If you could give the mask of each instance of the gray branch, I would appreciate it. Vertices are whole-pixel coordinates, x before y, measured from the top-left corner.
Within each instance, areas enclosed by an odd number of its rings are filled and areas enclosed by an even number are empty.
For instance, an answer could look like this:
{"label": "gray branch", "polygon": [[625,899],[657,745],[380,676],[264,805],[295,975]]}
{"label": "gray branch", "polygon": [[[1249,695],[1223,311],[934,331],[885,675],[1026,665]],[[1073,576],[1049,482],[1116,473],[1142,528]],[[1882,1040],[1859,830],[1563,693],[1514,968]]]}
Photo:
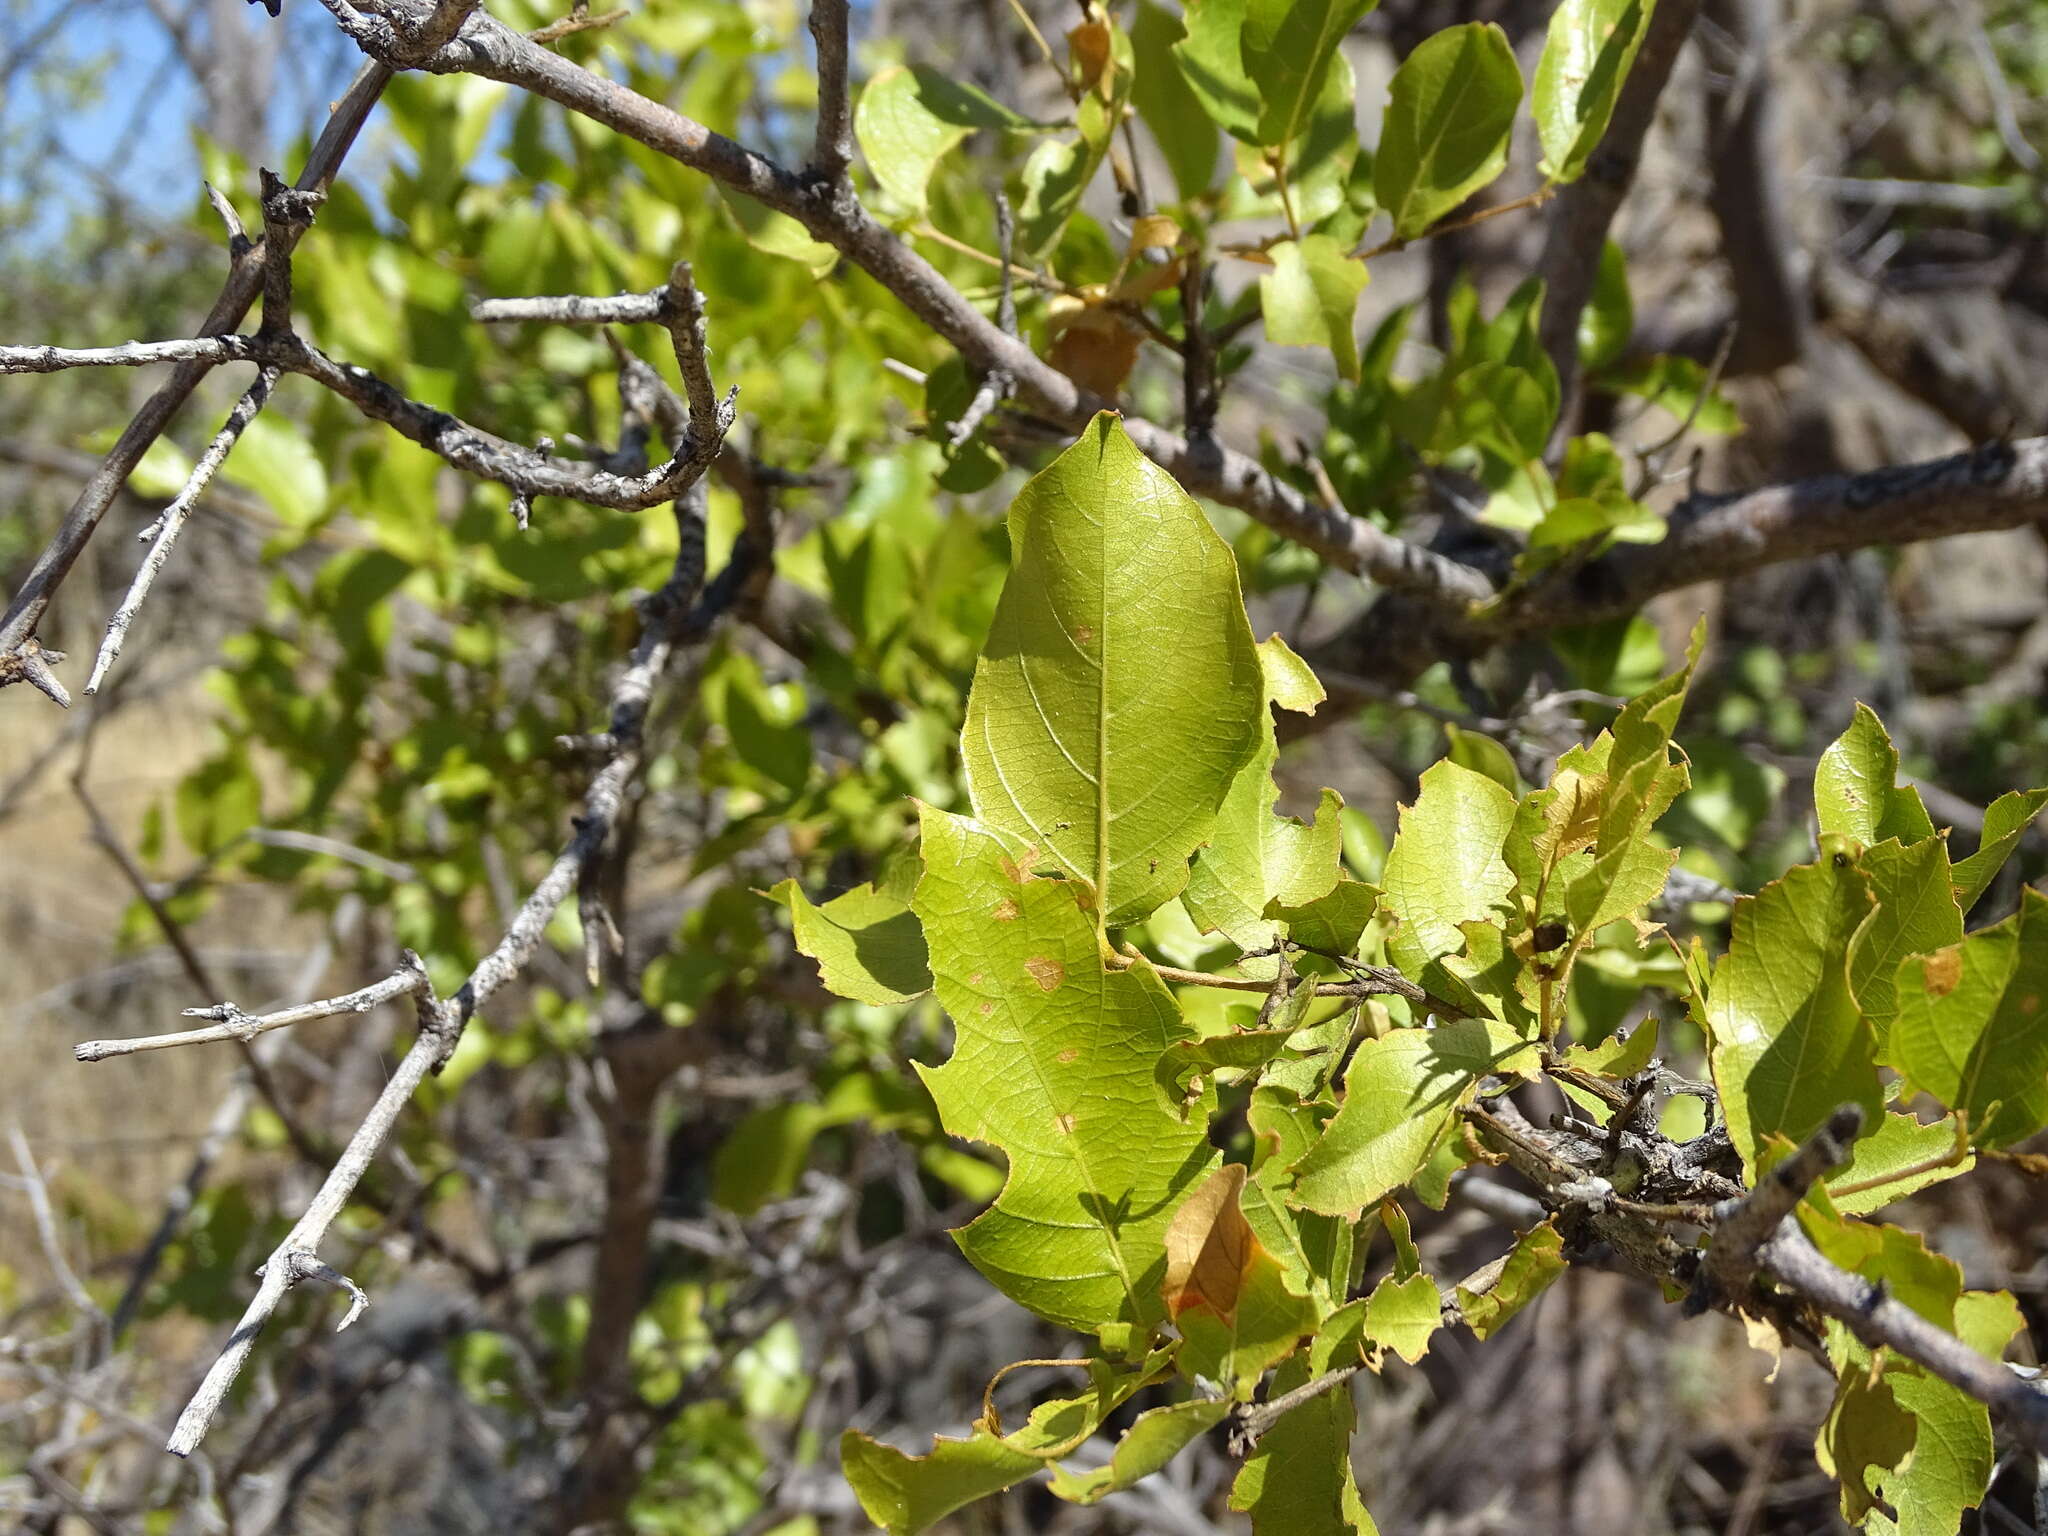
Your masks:
{"label": "gray branch", "polygon": [[138,569],[126,596],[110,621],[84,693],[94,696],[122,649],[130,626],[153,587],[196,503],[247,426],[264,407],[281,370],[266,364],[230,413],[225,424],[201,456],[176,499],[164,509],[144,536],[153,535],[153,543]]}
{"label": "gray branch", "polygon": [[847,0],[815,0],[810,12],[809,27],[815,42],[819,85],[818,117],[811,168],[817,175],[832,183],[844,179],[853,151],[849,89],[849,9]]}
{"label": "gray branch", "polygon": [[[0,621],[0,688],[14,681],[30,681],[61,703],[69,702],[31,650],[34,633],[52,598],[133,470],[212,365],[196,358],[185,362],[152,394],[81,491],[54,538],[35,563]],[[332,111],[295,185],[309,191],[328,187],[350,149],[360,129],[394,72],[384,64],[371,61],[361,70]],[[243,319],[262,286],[264,266],[260,248],[245,244],[239,256],[234,253],[229,279],[201,327],[202,335],[230,332]]]}

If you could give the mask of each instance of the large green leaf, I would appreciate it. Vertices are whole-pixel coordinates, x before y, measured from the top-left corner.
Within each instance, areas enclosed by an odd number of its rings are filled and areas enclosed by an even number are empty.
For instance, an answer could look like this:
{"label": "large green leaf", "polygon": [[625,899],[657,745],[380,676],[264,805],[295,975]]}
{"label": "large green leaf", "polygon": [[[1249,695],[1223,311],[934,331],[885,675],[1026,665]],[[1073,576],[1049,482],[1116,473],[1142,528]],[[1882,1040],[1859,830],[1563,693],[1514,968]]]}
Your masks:
{"label": "large green leaf", "polygon": [[1135,60],[1132,103],[1150,130],[1171,172],[1181,199],[1193,198],[1208,189],[1218,166],[1220,143],[1218,129],[1175,61],[1173,50],[1185,35],[1182,20],[1154,0],[1141,0],[1130,32]]}
{"label": "large green leaf", "polygon": [[1543,171],[1554,182],[1577,180],[1605,131],[1621,87],[1647,28],[1655,0],[1561,0],[1549,23],[1546,45],[1532,81],[1532,106],[1544,154]]}
{"label": "large green leaf", "polygon": [[1300,137],[1322,90],[1341,41],[1372,6],[1375,0],[1247,0],[1240,42],[1242,61],[1261,101],[1257,132],[1260,144],[1270,148],[1288,145]]}
{"label": "large green leaf", "polygon": [[1260,278],[1261,307],[1268,340],[1277,345],[1314,346],[1329,349],[1341,378],[1355,382],[1360,374],[1354,326],[1358,300],[1368,281],[1366,267],[1328,235],[1314,234],[1299,240],[1282,241],[1271,249],[1272,268]]}
{"label": "large green leaf", "polygon": [[977,89],[930,66],[892,66],[876,73],[861,92],[854,116],[854,131],[871,170],[882,187],[910,212],[923,212],[927,186],[937,163],[975,130],[1026,131],[1038,126]]}
{"label": "large green leaf", "polygon": [[1514,887],[1514,875],[1502,858],[1502,847],[1516,816],[1514,797],[1488,777],[1445,760],[1423,773],[1416,803],[1401,810],[1398,834],[1388,855],[1382,879],[1385,905],[1399,924],[1388,941],[1389,954],[1407,975],[1418,980],[1427,961],[1459,952],[1466,942],[1460,923],[1487,915]]}
{"label": "large green leaf", "polygon": [[1500,174],[1506,163],[1508,143],[1523,94],[1522,79],[1507,37],[1498,24],[1473,22],[1444,30],[1421,43],[1395,72],[1375,163],[1375,189],[1379,205],[1393,217],[1396,238],[1412,239]]}
{"label": "large green leaf", "polygon": [[1422,1168],[1483,1076],[1521,1072],[1534,1058],[1528,1042],[1497,1021],[1472,1019],[1443,1024],[1433,1029],[1397,1029],[1360,1047],[1346,1072],[1342,1105],[1320,1139],[1295,1166],[1297,1202],[1311,1210],[1330,1215],[1352,1215],[1408,1184]]}
{"label": "large green leaf", "polygon": [[1139,453],[1114,416],[1104,412],[1075,445],[1026,485],[1011,509],[1012,565],[971,692],[961,747],[973,806],[983,822],[1026,839],[1067,873],[1093,884],[1102,922],[1113,927],[1146,916],[1186,884],[1188,858],[1209,836],[1234,777],[1258,747],[1264,695],[1257,652],[1244,610],[1235,556],[1173,479]]}
{"label": "large green leaf", "polygon": [[1901,963],[1897,972],[1897,1015],[1892,1027],[1890,1056],[1916,1086],[1967,1117],[1974,1143],[1994,1147],[2021,1140],[2048,1125],[2048,897],[2026,888],[2019,910],[1998,925],[1967,936],[1960,944]]}
{"label": "large green leaf", "polygon": [[1214,123],[1245,143],[1257,144],[1261,104],[1258,91],[1245,66],[1242,43],[1249,0],[1189,0],[1185,8],[1186,37],[1173,50],[1184,80]]}
{"label": "large green leaf", "polygon": [[1083,883],[1031,875],[1029,852],[1016,840],[966,818],[925,807],[921,815],[925,871],[912,904],[925,932],[937,994],[955,1024],[955,1054],[942,1068],[922,1070],[949,1133],[997,1146],[1009,1159],[1009,1177],[993,1208],[956,1234],[964,1254],[1000,1289],[1047,1319],[1087,1332],[1124,1324],[1146,1328],[1162,1316],[1163,1233],[1181,1198],[1213,1164],[1204,1112],[1183,1125],[1159,1100],[1153,1070],[1163,1050],[1189,1033],[1165,985],[1142,961],[1126,970],[1105,969]]}
{"label": "large green leaf", "polygon": [[1957,901],[1966,914],[2002,867],[2034,819],[2048,804],[2048,788],[2028,791],[2011,791],[1997,798],[1986,811],[1978,850],[1955,864],[1952,871]]}
{"label": "large green leaf", "polygon": [[1847,731],[1823,752],[1815,771],[1814,798],[1820,832],[1842,835],[1866,846],[1895,837],[1908,844],[1933,835],[1933,826],[1915,789],[1896,787],[1898,755],[1880,720],[1868,706],[1858,703]]}
{"label": "large green leaf", "polygon": [[1874,1125],[1882,1105],[1870,1031],[1849,990],[1848,953],[1852,937],[1872,907],[1868,884],[1847,853],[1838,853],[1813,865],[1799,866],[1736,906],[1729,950],[1714,971],[1706,1008],[1713,1074],[1731,1137],[1753,1177],[1768,1137],[1774,1134],[1801,1142],[1843,1103],[1858,1103]]}

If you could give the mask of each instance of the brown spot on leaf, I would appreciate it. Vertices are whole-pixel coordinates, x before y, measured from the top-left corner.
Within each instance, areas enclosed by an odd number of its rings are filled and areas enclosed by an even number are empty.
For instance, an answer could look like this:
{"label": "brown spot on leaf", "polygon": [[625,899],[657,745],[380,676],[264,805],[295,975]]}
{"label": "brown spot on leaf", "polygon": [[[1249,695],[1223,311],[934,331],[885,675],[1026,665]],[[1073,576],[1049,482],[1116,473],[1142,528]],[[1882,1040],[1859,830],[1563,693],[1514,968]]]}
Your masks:
{"label": "brown spot on leaf", "polygon": [[1014,899],[1005,898],[992,910],[992,915],[995,920],[1003,922],[1015,921],[1020,915],[1021,908]]}
{"label": "brown spot on leaf", "polygon": [[1072,1135],[1076,1123],[1075,1116],[1070,1113],[1060,1113],[1053,1118],[1056,1128],[1063,1134]]}
{"label": "brown spot on leaf", "polygon": [[1069,1064],[1078,1059],[1079,1053],[1078,1048],[1070,1047],[1056,1053],[1056,1062],[1060,1064]]}
{"label": "brown spot on leaf", "polygon": [[1005,855],[1000,858],[1000,866],[1005,877],[1014,883],[1021,884],[1030,877],[1032,869],[1040,856],[1039,849],[1030,846],[1018,859],[1014,860]]}
{"label": "brown spot on leaf", "polygon": [[969,975],[968,980],[969,986],[979,986],[983,984],[985,979],[983,973],[976,972]]}
{"label": "brown spot on leaf", "polygon": [[1064,981],[1065,971],[1062,962],[1047,956],[1034,956],[1025,960],[1024,967],[1037,983],[1041,990],[1049,993],[1057,989]]}
{"label": "brown spot on leaf", "polygon": [[990,1000],[984,1000],[978,1006],[978,1010],[981,1016],[986,1017],[994,1012],[995,1004]]}
{"label": "brown spot on leaf", "polygon": [[1962,967],[1960,946],[1951,946],[1926,957],[1923,961],[1923,974],[1927,993],[1933,997],[1945,996],[1954,990],[1959,981]]}
{"label": "brown spot on leaf", "polygon": [[1078,645],[1086,646],[1094,637],[1094,631],[1089,625],[1075,625],[1073,632],[1073,638]]}

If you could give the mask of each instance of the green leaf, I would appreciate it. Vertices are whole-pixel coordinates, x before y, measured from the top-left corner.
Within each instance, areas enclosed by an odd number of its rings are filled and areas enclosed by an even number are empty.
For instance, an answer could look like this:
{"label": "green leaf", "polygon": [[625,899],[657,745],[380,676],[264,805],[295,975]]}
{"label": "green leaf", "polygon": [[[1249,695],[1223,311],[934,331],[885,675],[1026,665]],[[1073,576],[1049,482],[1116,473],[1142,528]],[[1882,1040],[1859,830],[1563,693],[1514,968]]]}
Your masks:
{"label": "green leaf", "polygon": [[[1913,1115],[1886,1112],[1875,1129],[1859,1139],[1849,1162],[1828,1176],[1829,1198],[1837,1210],[1850,1215],[1868,1214],[1931,1185],[1964,1173],[1974,1166],[1975,1158],[1965,1154],[1942,1166],[1938,1160],[1957,1152],[1957,1127],[1949,1120],[1922,1125]],[[1869,1183],[1873,1180],[1883,1181],[1867,1189],[1841,1194],[1838,1187]]]}
{"label": "green leaf", "polygon": [[841,260],[837,248],[812,238],[802,224],[790,216],[717,184],[720,195],[750,245],[757,250],[797,263],[819,279],[828,275]]}
{"label": "green leaf", "polygon": [[1460,1020],[1429,1029],[1398,1029],[1360,1046],[1346,1073],[1342,1105],[1321,1138],[1295,1166],[1297,1204],[1329,1215],[1352,1215],[1408,1184],[1425,1164],[1484,1075],[1520,1072],[1534,1059],[1529,1043],[1495,1020]]}
{"label": "green leaf", "polygon": [[1628,1036],[1612,1035],[1594,1047],[1570,1046],[1564,1054],[1565,1064],[1617,1080],[1624,1080],[1644,1070],[1655,1055],[1660,1031],[1659,1022],[1654,1016],[1638,1024]]}
{"label": "green leaf", "polygon": [[2014,850],[2031,823],[2048,804],[2048,788],[2029,791],[2012,791],[2000,796],[1987,808],[1978,850],[1954,865],[1952,872],[1957,902],[1965,913],[1971,909]]}
{"label": "green leaf", "polygon": [[1914,1418],[1900,1406],[1885,1375],[1874,1377],[1859,1366],[1839,1379],[1835,1398],[1815,1442],[1816,1460],[1840,1483],[1840,1506],[1843,1518],[1861,1525],[1875,1508],[1875,1484],[1912,1455],[1917,1434]]}
{"label": "green leaf", "polygon": [[713,1166],[713,1198],[724,1208],[747,1217],[770,1200],[786,1198],[795,1188],[816,1137],[826,1129],[858,1121],[881,1132],[908,1124],[929,1124],[929,1117],[913,1088],[902,1077],[854,1071],[836,1082],[821,1102],[788,1102],[768,1105],[746,1116],[719,1147]]}
{"label": "green leaf", "polygon": [[1815,770],[1814,799],[1820,832],[1845,836],[1866,848],[1893,837],[1909,844],[1932,836],[1934,830],[1916,789],[1896,787],[1898,755],[1876,714],[1859,702],[1849,729],[1823,753]]}
{"label": "green leaf", "polygon": [[924,872],[911,905],[924,927],[938,998],[955,1023],[955,1054],[942,1068],[920,1068],[949,1133],[1000,1147],[1009,1158],[1009,1177],[993,1208],[955,1235],[965,1255],[999,1288],[1043,1317],[1086,1332],[1122,1324],[1145,1329],[1162,1316],[1163,1232],[1181,1197],[1213,1164],[1203,1115],[1184,1125],[1159,1102],[1153,1070],[1163,1050],[1189,1034],[1170,995],[1148,964],[1105,970],[1084,884],[1030,875],[1028,854],[1017,841],[964,817],[922,808]]}
{"label": "green leaf", "polygon": [[1857,1008],[1848,984],[1848,945],[1872,906],[1867,882],[1845,853],[1796,868],[1736,906],[1729,949],[1714,971],[1705,1009],[1713,1072],[1731,1137],[1753,1177],[1767,1137],[1774,1135],[1803,1142],[1840,1104],[1857,1102],[1874,1125],[1882,1106],[1869,1025]]}
{"label": "green leaf", "polygon": [[1523,91],[1521,75],[1505,33],[1494,23],[1470,23],[1441,31],[1419,45],[1394,74],[1375,164],[1375,189],[1379,205],[1393,217],[1396,239],[1412,239],[1501,173]]}
{"label": "green leaf", "polygon": [[1190,1103],[1201,1096],[1202,1085],[1215,1071],[1254,1072],[1281,1056],[1300,1029],[1293,1026],[1283,1028],[1235,1031],[1178,1042],[1166,1049],[1155,1066],[1155,1079],[1165,1103],[1179,1117],[1185,1119]]}
{"label": "green leaf", "polygon": [[1548,1220],[1519,1236],[1494,1281],[1482,1291],[1459,1285],[1454,1298],[1464,1322],[1481,1341],[1487,1339],[1552,1283],[1565,1269],[1562,1238],[1552,1220]]}
{"label": "green leaf", "polygon": [[1287,906],[1278,901],[1269,902],[1264,915],[1285,926],[1289,938],[1305,948],[1328,955],[1349,956],[1355,953],[1365,928],[1372,919],[1381,895],[1376,887],[1342,877],[1327,894],[1300,906]]}
{"label": "green leaf", "polygon": [[924,212],[928,182],[937,163],[975,130],[1028,131],[1039,126],[995,101],[985,93],[932,67],[892,66],[876,73],[861,93],[854,116],[854,130],[864,156],[877,181],[893,199],[914,214]]}
{"label": "green leaf", "polygon": [[[127,488],[137,495],[168,500],[176,497],[190,478],[193,466],[189,456],[168,438],[158,437],[152,441],[126,482]],[[113,445],[110,437],[105,443],[94,442],[95,450],[103,453]]]}
{"label": "green leaf", "polygon": [[1376,0],[1246,0],[1240,44],[1242,61],[1261,100],[1257,142],[1268,148],[1287,146],[1300,137],[1326,82],[1326,78],[1342,40],[1372,6]]}
{"label": "green leaf", "polygon": [[[1279,927],[1268,908],[1303,908],[1331,893],[1340,875],[1342,800],[1326,790],[1312,825],[1273,814],[1279,791],[1271,776],[1278,752],[1271,715],[1260,711],[1258,748],[1232,781],[1207,845],[1197,852],[1183,897],[1188,913],[1204,932],[1221,932],[1242,950],[1270,947]],[[1310,714],[1325,697],[1319,680],[1277,635],[1258,645],[1263,690],[1272,705]]]}
{"label": "green leaf", "polygon": [[797,949],[817,962],[825,985],[840,996],[875,1005],[901,1004],[915,999],[932,989],[924,936],[906,901],[866,883],[820,905],[813,905],[792,878],[775,886],[766,895],[789,910]]}
{"label": "green leaf", "polygon": [[[1245,1115],[1253,1137],[1253,1176],[1241,1195],[1244,1216],[1265,1248],[1281,1263],[1291,1290],[1312,1296],[1317,1308],[1327,1313],[1340,1307],[1350,1284],[1359,1231],[1350,1221],[1300,1210],[1291,1205],[1290,1168],[1311,1146],[1322,1125],[1316,1111],[1302,1103],[1292,1087],[1263,1083],[1253,1090]],[[1324,1031],[1316,1027],[1300,1032],[1304,1041]]]}
{"label": "green leaf", "polygon": [[1187,884],[1187,858],[1210,836],[1231,781],[1259,746],[1264,696],[1257,653],[1243,607],[1235,558],[1190,497],[1135,448],[1114,415],[1099,415],[1080,441],[1026,485],[1011,509],[1012,564],[970,694],[961,748],[972,802],[982,821],[1028,840],[1071,875],[1092,883],[1104,925],[1123,925],[1155,910]]}
{"label": "green leaf", "polygon": [[1671,761],[1671,740],[1705,641],[1704,622],[1693,629],[1684,666],[1628,702],[1611,729],[1612,744],[1600,776],[1581,787],[1594,793],[1579,795],[1574,816],[1582,819],[1597,804],[1591,861],[1567,883],[1565,909],[1573,934],[1589,935],[1611,922],[1632,916],[1662,891],[1677,853],[1658,848],[1649,838],[1650,830],[1690,781],[1685,765]]}
{"label": "green leaf", "polygon": [[1577,339],[1582,370],[1590,374],[1607,367],[1621,357],[1633,335],[1634,313],[1624,254],[1620,246],[1611,240],[1604,242],[1593,288],[1580,318]]}
{"label": "green leaf", "polygon": [[1326,690],[1310,666],[1277,633],[1257,644],[1262,676],[1268,697],[1273,706],[1299,714],[1313,714],[1327,698]]}
{"label": "green leaf", "polygon": [[1441,1324],[1442,1303],[1435,1280],[1425,1273],[1415,1273],[1402,1280],[1389,1275],[1379,1282],[1368,1301],[1364,1327],[1368,1337],[1392,1351],[1413,1366],[1427,1353],[1429,1342]]}
{"label": "green leaf", "polygon": [[1257,144],[1261,104],[1258,91],[1244,65],[1242,42],[1249,0],[1189,0],[1185,8],[1186,39],[1172,49],[1184,81],[1213,122],[1244,143]]}
{"label": "green leaf", "polygon": [[1876,906],[1857,933],[1850,953],[1850,985],[1859,1007],[1871,1023],[1879,1059],[1889,1061],[1889,1037],[1896,1006],[1895,978],[1900,962],[1908,956],[1927,954],[1963,941],[1963,915],[1952,895],[1952,876],[1944,839],[1930,837],[1909,845],[1892,839],[1867,849],[1858,866],[1869,882]]}
{"label": "green leaf", "polygon": [[1491,779],[1447,761],[1437,763],[1422,775],[1416,804],[1401,809],[1399,829],[1382,875],[1385,905],[1399,925],[1387,942],[1390,956],[1411,979],[1418,979],[1427,961],[1462,951],[1466,939],[1459,925],[1505,903],[1515,878],[1500,854],[1517,809],[1513,796]]}
{"label": "green leaf", "polygon": [[1887,1368],[1884,1379],[1915,1431],[1913,1454],[1905,1466],[1880,1472],[1875,1487],[1898,1512],[1896,1522],[1880,1510],[1872,1513],[1865,1530],[1902,1536],[1948,1536],[1961,1529],[1964,1512],[1980,1504],[1989,1488],[1994,1468],[1994,1442],[1986,1406],[1918,1367]]}
{"label": "green leaf", "polygon": [[[1230,1491],[1230,1509],[1251,1515],[1254,1536],[1377,1536],[1377,1529],[1361,1502],[1349,1458],[1356,1413],[1351,1391],[1341,1387],[1314,1395],[1280,1417],[1249,1453]],[[1313,1366],[1304,1358],[1285,1365],[1273,1381],[1275,1396],[1306,1384]]]}
{"label": "green leaf", "polygon": [[325,466],[301,426],[275,414],[265,413],[251,420],[220,470],[221,476],[264,497],[282,522],[297,530],[310,527],[327,509],[329,490]]}
{"label": "green leaf", "polygon": [[1960,944],[1901,963],[1896,974],[1898,1011],[1891,1033],[1892,1057],[1914,1085],[1967,1117],[1974,1144],[1993,1148],[2021,1140],[2048,1125],[2048,896],[2025,888],[2019,910],[2001,923],[1968,936]]}
{"label": "green leaf", "polygon": [[876,1441],[857,1430],[845,1430],[840,1446],[842,1471],[870,1519],[893,1536],[915,1536],[966,1504],[1008,1488],[1045,1468],[1042,1458],[1012,1448],[999,1438],[980,1431],[967,1439],[939,1438],[929,1454],[914,1457]]}
{"label": "green leaf", "polygon": [[262,818],[262,788],[245,751],[237,745],[201,764],[179,782],[174,801],[174,816],[181,838],[193,853],[206,856],[224,850]]}
{"label": "green leaf", "polygon": [[1368,281],[1367,268],[1328,235],[1309,235],[1298,241],[1288,240],[1271,247],[1272,268],[1259,278],[1262,310],[1267,338],[1276,345],[1326,347],[1334,356],[1340,377],[1356,383],[1360,373],[1354,327],[1358,299]]}
{"label": "green leaf", "polygon": [[1604,134],[1620,90],[1646,31],[1654,0],[1561,0],[1549,23],[1546,44],[1532,82],[1532,108],[1544,154],[1542,169],[1551,182],[1576,181]]}
{"label": "green leaf", "polygon": [[893,1536],[914,1536],[964,1505],[1018,1483],[1084,1443],[1105,1418],[1157,1375],[1165,1356],[1158,1354],[1135,1367],[1119,1371],[1100,1359],[1088,1362],[1091,1389],[1088,1394],[1039,1404],[1025,1425],[1005,1437],[994,1432],[997,1427],[979,1421],[968,1439],[939,1438],[926,1456],[911,1456],[849,1428],[840,1441],[842,1470],[869,1517]]}
{"label": "green leaf", "polygon": [[1464,729],[1452,723],[1445,723],[1448,750],[1448,760],[1491,779],[1511,794],[1520,795],[1524,789],[1513,755],[1501,743],[1478,732]]}
{"label": "green leaf", "polygon": [[1085,1473],[1073,1473],[1062,1467],[1054,1468],[1049,1487],[1056,1496],[1075,1504],[1092,1505],[1109,1494],[1129,1487],[1163,1468],[1189,1444],[1220,1422],[1232,1405],[1227,1399],[1190,1401],[1152,1409],[1140,1414],[1119,1441],[1109,1463]]}
{"label": "green leaf", "polygon": [[1181,19],[1153,0],[1141,0],[1130,32],[1136,64],[1131,100],[1153,136],[1174,177],[1180,198],[1190,200],[1206,190],[1215,176],[1220,148],[1218,128],[1174,59],[1173,50],[1186,34]]}
{"label": "green leaf", "polygon": [[1691,432],[1703,436],[1725,436],[1740,430],[1740,421],[1732,403],[1716,389],[1709,391],[1706,365],[1693,358],[1661,354],[1612,365],[1601,371],[1597,384],[1618,393],[1637,395],[1655,404],[1679,421],[1691,419]]}

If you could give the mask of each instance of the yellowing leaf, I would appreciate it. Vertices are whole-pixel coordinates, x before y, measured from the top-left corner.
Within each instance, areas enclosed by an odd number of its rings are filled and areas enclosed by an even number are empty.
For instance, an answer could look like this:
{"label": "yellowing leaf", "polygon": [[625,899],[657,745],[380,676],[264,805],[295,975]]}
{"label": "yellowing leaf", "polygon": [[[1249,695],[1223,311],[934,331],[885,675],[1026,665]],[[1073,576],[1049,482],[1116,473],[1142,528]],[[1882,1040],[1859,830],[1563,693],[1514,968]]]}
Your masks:
{"label": "yellowing leaf", "polygon": [[1170,1316],[1185,1337],[1179,1363],[1184,1373],[1211,1380],[1246,1397],[1268,1369],[1295,1349],[1300,1339],[1315,1328],[1316,1312],[1307,1299],[1287,1291],[1280,1265],[1258,1240],[1238,1204],[1248,1176],[1244,1164],[1230,1164],[1217,1170],[1177,1211],[1166,1232],[1167,1269],[1162,1292]]}
{"label": "yellowing leaf", "polygon": [[1209,837],[1232,779],[1258,746],[1263,697],[1257,653],[1244,611],[1235,557],[1185,491],[1139,453],[1114,416],[1096,418],[1077,444],[1026,485],[1011,510],[1012,568],[976,671],[961,745],[970,794],[982,821],[1029,841],[1062,869],[1095,887],[1102,922],[1114,927],[1147,915],[1183,889],[1189,855]]}

